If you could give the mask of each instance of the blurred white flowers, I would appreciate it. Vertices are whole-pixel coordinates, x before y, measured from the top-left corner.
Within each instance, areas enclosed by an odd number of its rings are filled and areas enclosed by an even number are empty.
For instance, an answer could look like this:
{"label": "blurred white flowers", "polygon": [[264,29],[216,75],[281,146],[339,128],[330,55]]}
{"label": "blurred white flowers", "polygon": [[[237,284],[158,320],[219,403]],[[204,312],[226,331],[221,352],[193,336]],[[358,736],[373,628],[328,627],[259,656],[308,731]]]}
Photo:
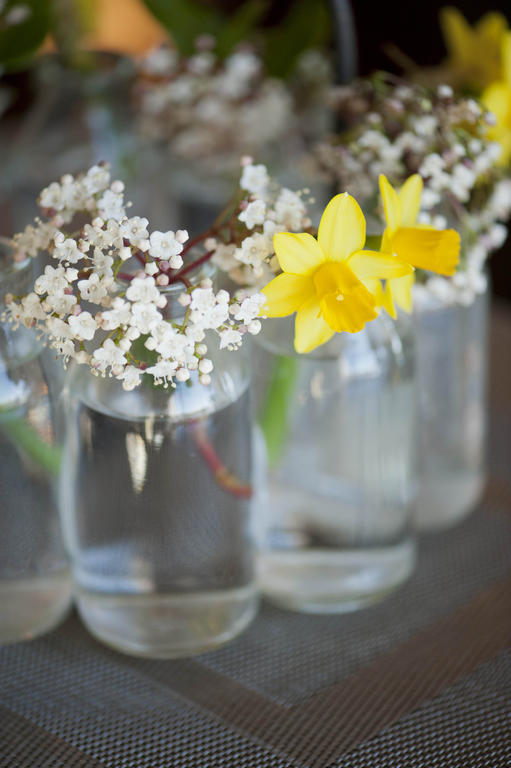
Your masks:
{"label": "blurred white flowers", "polygon": [[227,153],[232,159],[246,152],[258,153],[265,144],[279,139],[289,127],[292,120],[292,98],[282,81],[265,76],[262,60],[255,52],[245,49],[236,50],[222,62],[212,51],[198,51],[194,56],[180,59],[170,47],[164,46],[147,55],[139,64],[138,102],[139,106],[139,128],[142,135],[148,138],[172,142],[172,151],[176,157],[187,159],[202,159],[213,162],[218,154]]}

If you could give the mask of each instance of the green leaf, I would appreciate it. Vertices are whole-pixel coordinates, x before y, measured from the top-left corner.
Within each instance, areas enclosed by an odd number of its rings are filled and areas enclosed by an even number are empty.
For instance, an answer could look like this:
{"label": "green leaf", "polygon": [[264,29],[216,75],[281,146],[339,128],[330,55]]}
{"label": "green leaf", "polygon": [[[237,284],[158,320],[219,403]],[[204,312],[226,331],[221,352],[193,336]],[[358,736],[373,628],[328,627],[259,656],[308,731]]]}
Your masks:
{"label": "green leaf", "polygon": [[306,49],[324,45],[331,35],[332,21],[324,0],[316,0],[312,3],[308,0],[297,0],[292,6],[285,19],[277,26],[269,30],[266,34],[266,53],[265,58],[268,72],[275,77],[286,78],[292,73],[299,55]]}
{"label": "green leaf", "polygon": [[217,38],[216,50],[220,58],[224,58],[228,56],[238,43],[251,38],[254,30],[263,16],[268,6],[267,0],[248,0],[248,2],[243,3],[233,15],[230,21],[226,20],[223,27]]}
{"label": "green leaf", "polygon": [[134,359],[141,363],[145,363],[148,367],[156,364],[158,357],[157,352],[147,349],[145,343],[150,336],[147,334],[143,334],[136,339],[132,344],[130,349],[130,353]]}
{"label": "green leaf", "polygon": [[279,461],[286,438],[289,416],[289,410],[296,381],[298,369],[298,360],[293,357],[280,356],[275,358],[275,362],[268,387],[260,418],[260,423],[266,442],[269,466],[273,467]]}
{"label": "green leaf", "polygon": [[222,28],[224,21],[222,15],[213,9],[205,6],[193,0],[144,0],[147,7],[160,23],[166,28],[181,54],[187,56],[192,55],[195,51],[195,39],[204,34],[210,34],[216,39]]}
{"label": "green leaf", "polygon": [[[0,67],[10,71],[24,67],[34,52],[40,47],[49,31],[51,24],[51,0],[9,0],[0,14]],[[30,12],[26,19],[17,24],[7,24],[7,18],[10,11],[19,6],[27,6]]]}

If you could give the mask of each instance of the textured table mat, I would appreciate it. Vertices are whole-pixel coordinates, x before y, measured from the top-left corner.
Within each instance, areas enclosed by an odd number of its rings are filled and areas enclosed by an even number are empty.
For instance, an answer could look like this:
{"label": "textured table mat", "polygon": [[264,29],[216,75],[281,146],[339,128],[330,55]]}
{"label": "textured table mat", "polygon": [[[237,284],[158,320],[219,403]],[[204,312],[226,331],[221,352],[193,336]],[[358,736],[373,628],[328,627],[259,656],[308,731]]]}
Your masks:
{"label": "textured table mat", "polygon": [[143,768],[194,767],[279,768],[299,766],[325,768],[510,768],[511,760],[511,312],[500,305],[493,313],[492,337],[490,473],[487,490],[477,510],[460,526],[442,535],[425,535],[420,543],[418,568],[412,579],[386,602],[355,614],[333,617],[316,617],[284,612],[265,605],[255,623],[230,646],[191,660],[165,662],[134,659],[108,650],[88,635],[75,615],[56,631],[38,640],[0,648],[0,768]]}

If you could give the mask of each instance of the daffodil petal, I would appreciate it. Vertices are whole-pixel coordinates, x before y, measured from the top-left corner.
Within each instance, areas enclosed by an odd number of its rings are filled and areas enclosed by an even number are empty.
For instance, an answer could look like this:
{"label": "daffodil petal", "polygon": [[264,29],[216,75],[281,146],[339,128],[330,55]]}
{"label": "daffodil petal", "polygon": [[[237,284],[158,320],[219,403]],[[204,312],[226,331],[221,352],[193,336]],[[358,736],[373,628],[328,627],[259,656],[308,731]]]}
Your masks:
{"label": "daffodil petal", "polygon": [[416,222],[419,213],[420,207],[421,196],[423,188],[423,180],[419,174],[414,174],[407,179],[399,191],[399,196],[401,204],[401,225],[405,227],[412,227]]}
{"label": "daffodil petal", "polygon": [[347,263],[358,279],[362,281],[368,278],[376,278],[385,279],[403,276],[409,274],[413,271],[413,267],[408,263],[401,260],[392,255],[374,251],[365,250],[356,252],[349,258]]}
{"label": "daffodil petal", "polygon": [[393,302],[407,313],[411,313],[413,307],[412,288],[414,282],[415,276],[412,274],[389,281],[388,286],[391,291]]}
{"label": "daffodil petal", "polygon": [[486,46],[496,51],[500,48],[501,42],[505,36],[508,28],[508,24],[506,19],[500,12],[487,12],[475,25],[475,30],[477,35]]}
{"label": "daffodil petal", "polygon": [[416,267],[432,271],[444,275],[454,275],[459,260],[460,240],[459,234],[453,229],[442,230],[426,227],[415,227],[411,228],[399,228],[392,238],[391,245],[393,252],[399,258]]}
{"label": "daffodil petal", "polygon": [[485,89],[482,99],[487,109],[494,113],[497,120],[497,129],[502,126],[505,126],[511,99],[510,88],[505,82],[496,82]]}
{"label": "daffodil petal", "polygon": [[267,301],[261,310],[261,314],[270,317],[281,317],[289,315],[298,310],[315,292],[313,283],[310,277],[285,273],[281,273],[262,289]]}
{"label": "daffodil petal", "polygon": [[503,75],[506,81],[509,88],[511,88],[511,31],[508,30],[503,37],[502,44],[502,67]]}
{"label": "daffodil petal", "polygon": [[391,185],[382,173],[379,178],[380,193],[382,198],[387,226],[391,233],[392,233],[400,226],[402,210],[401,201],[398,194]]}
{"label": "daffodil petal", "polygon": [[303,305],[297,313],[295,323],[295,338],[294,343],[295,349],[299,354],[304,354],[325,343],[334,335],[335,331],[331,329],[321,315],[321,309],[315,295]]}
{"label": "daffodil petal", "polygon": [[384,291],[382,281],[376,278],[365,278],[360,280],[373,297],[377,308],[383,306],[384,296]]}
{"label": "daffodil petal", "polygon": [[318,241],[321,249],[330,261],[341,261],[346,259],[355,251],[362,249],[365,243],[366,229],[365,219],[360,207],[354,198],[346,193],[335,196],[328,204],[321,218],[318,233]]}
{"label": "daffodil petal", "polygon": [[283,271],[297,275],[310,275],[319,265],[325,261],[325,257],[316,240],[310,234],[304,233],[277,233],[274,237],[273,241],[275,250],[280,266]]}
{"label": "daffodil petal", "polygon": [[469,24],[459,10],[453,7],[447,7],[440,10],[440,22],[447,49],[452,60],[463,66],[470,66],[472,53],[475,40],[475,36]]}
{"label": "daffodil petal", "polygon": [[392,289],[393,280],[389,280],[386,284],[383,294],[382,306],[390,316],[394,319],[396,319],[397,315],[396,309],[394,303]]}
{"label": "daffodil petal", "polygon": [[323,317],[329,326],[337,332],[343,332],[356,333],[363,329],[366,323],[377,317],[376,304],[374,297],[361,282],[357,287],[348,293],[337,297],[333,294],[329,294],[322,298],[320,304]]}
{"label": "daffodil petal", "polygon": [[499,142],[502,148],[502,152],[498,159],[498,165],[503,166],[507,166],[511,157],[511,78],[509,84],[502,82],[497,82],[489,86],[484,92],[482,96],[482,101],[487,109],[495,115],[496,119],[496,125],[491,127],[488,134],[491,139]]}

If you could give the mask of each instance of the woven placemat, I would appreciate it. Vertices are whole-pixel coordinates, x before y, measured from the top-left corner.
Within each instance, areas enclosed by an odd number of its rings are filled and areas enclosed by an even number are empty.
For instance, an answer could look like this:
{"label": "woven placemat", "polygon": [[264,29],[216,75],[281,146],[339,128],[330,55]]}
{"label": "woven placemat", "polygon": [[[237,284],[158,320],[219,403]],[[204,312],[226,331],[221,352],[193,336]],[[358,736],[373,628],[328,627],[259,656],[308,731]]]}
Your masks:
{"label": "woven placemat", "polygon": [[321,768],[505,768],[511,767],[511,477],[508,464],[511,453],[511,313],[501,308],[494,313],[492,352],[490,475],[487,490],[477,510],[458,527],[439,536],[424,536],[420,543],[418,568],[412,579],[386,602],[352,615],[316,617],[284,612],[266,605],[253,625],[229,646],[194,659],[170,662],[135,659],[115,653],[92,639],[73,614],[60,629],[35,641],[0,648],[0,768],[145,768],[192,767],[280,768],[298,766]]}

